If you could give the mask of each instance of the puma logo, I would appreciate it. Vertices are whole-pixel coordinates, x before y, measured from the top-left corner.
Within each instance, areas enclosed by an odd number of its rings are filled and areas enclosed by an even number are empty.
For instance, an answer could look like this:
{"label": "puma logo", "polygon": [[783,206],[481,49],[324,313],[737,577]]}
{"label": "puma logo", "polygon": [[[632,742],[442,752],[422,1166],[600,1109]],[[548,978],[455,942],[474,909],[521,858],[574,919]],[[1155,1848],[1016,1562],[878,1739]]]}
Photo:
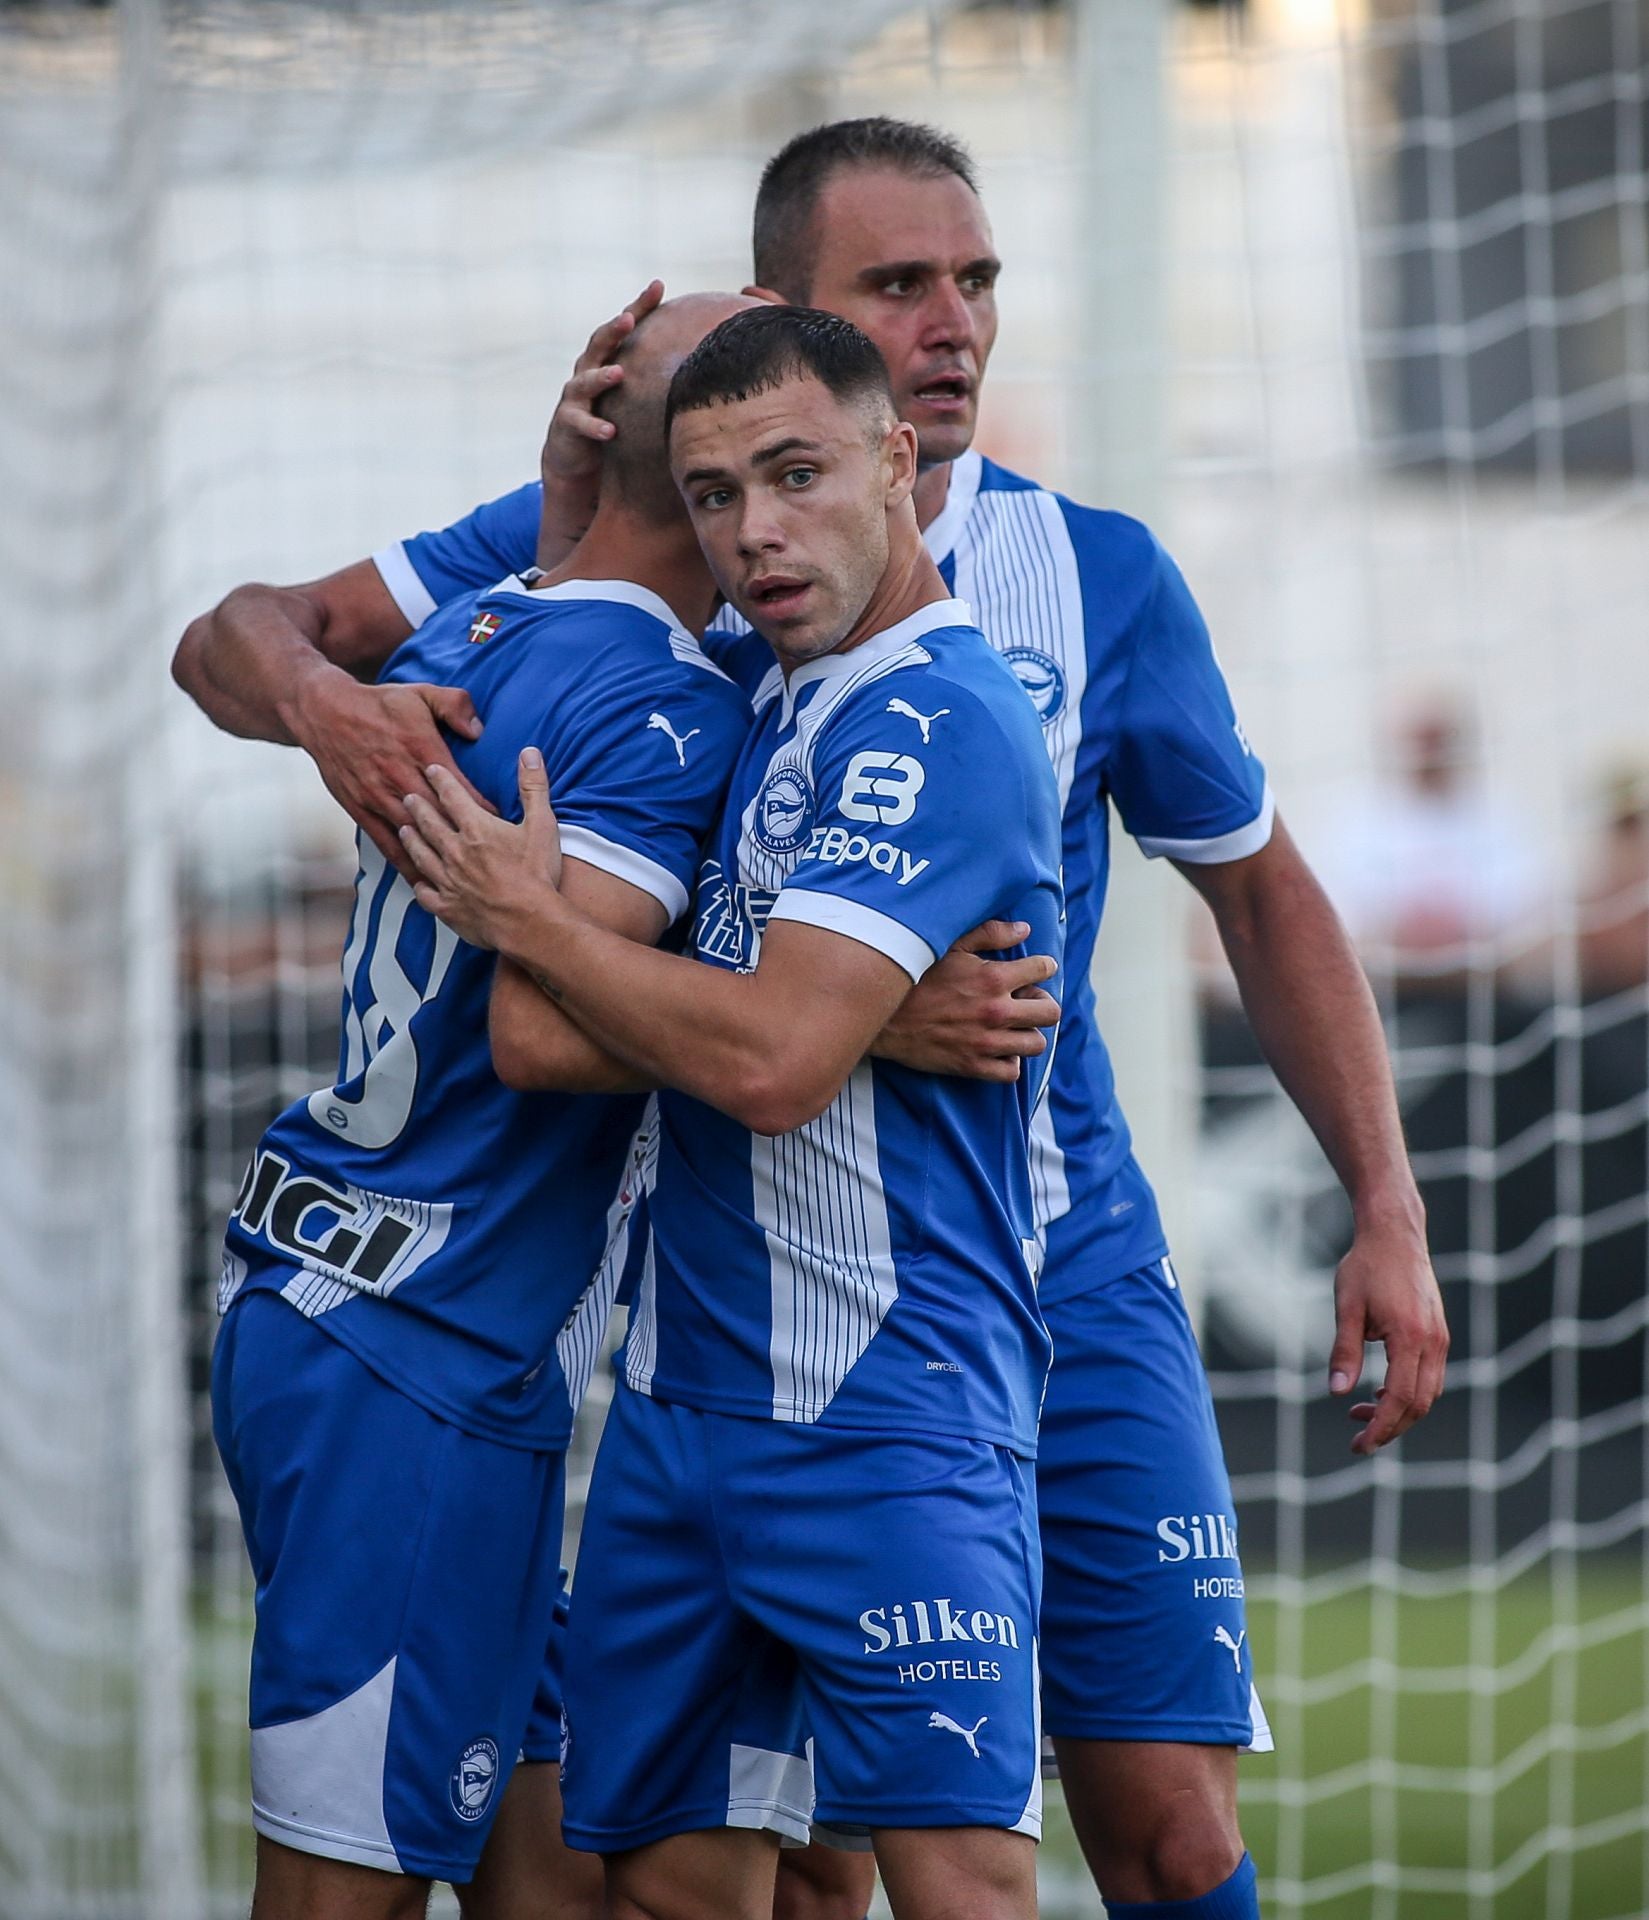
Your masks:
{"label": "puma logo", "polygon": [[987,1723],[988,1716],[982,1716],[971,1729],[963,1727],[947,1715],[936,1711],[930,1714],[928,1724],[930,1728],[950,1731],[964,1740],[975,1758],[982,1758],[976,1737],[980,1728]]}
{"label": "puma logo", "polygon": [[1237,1672],[1241,1673],[1241,1647],[1246,1638],[1246,1629],[1234,1641],[1224,1625],[1216,1625],[1213,1630],[1213,1640],[1231,1653]]}
{"label": "puma logo", "polygon": [[923,745],[930,744],[930,729],[937,719],[948,715],[951,710],[942,708],[932,715],[923,715],[901,698],[895,697],[889,701],[886,711],[910,718],[916,722],[920,728]]}
{"label": "puma logo", "polygon": [[646,725],[648,730],[660,730],[668,736],[676,751],[679,765],[684,768],[686,763],[685,744],[703,730],[698,728],[691,729],[686,735],[678,735],[667,717],[660,713],[654,712],[649,715]]}

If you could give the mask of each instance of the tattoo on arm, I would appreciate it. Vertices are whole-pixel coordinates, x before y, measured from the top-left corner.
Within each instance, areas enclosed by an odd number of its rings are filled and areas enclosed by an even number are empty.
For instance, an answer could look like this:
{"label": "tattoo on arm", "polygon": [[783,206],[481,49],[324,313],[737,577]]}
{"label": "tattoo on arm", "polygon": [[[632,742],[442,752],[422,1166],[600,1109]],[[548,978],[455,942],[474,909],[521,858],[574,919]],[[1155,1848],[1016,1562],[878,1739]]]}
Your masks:
{"label": "tattoo on arm", "polygon": [[541,992],[558,1005],[562,1003],[563,997],[562,991],[543,973],[535,970],[530,970],[530,977]]}

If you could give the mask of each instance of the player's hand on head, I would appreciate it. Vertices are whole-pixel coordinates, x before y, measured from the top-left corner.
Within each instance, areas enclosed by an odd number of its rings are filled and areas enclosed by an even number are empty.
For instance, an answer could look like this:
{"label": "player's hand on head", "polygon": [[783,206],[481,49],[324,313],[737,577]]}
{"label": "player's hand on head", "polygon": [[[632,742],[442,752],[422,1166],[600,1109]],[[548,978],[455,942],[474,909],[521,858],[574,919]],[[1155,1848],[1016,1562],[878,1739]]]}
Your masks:
{"label": "player's hand on head", "polygon": [[1369,1455],[1407,1431],[1428,1414],[1442,1390],[1450,1337],[1440,1295],[1422,1232],[1403,1222],[1393,1227],[1360,1229],[1336,1275],[1335,1291],[1337,1333],[1330,1361],[1330,1391],[1349,1396],[1362,1373],[1365,1344],[1378,1342],[1385,1348],[1385,1380],[1372,1399],[1353,1403],[1348,1415],[1360,1429],[1352,1443],[1352,1451]]}
{"label": "player's hand on head", "polygon": [[343,675],[328,676],[321,699],[309,702],[301,744],[313,759],[330,793],[379,850],[410,879],[414,875],[397,834],[408,818],[403,801],[407,793],[430,794],[423,768],[433,764],[442,767],[479,804],[485,804],[457,771],[447,734],[473,741],[483,728],[469,695],[461,689],[421,683],[364,685]]}
{"label": "player's hand on head", "polygon": [[619,313],[596,328],[579,357],[552,414],[540,460],[546,507],[538,563],[547,567],[558,562],[586,531],[594,515],[599,488],[602,450],[617,428],[597,410],[602,398],[623,383],[623,370],[614,359],[639,323],[663,301],[663,283],[656,278]]}
{"label": "player's hand on head", "polygon": [[1018,1080],[1024,1059],[1042,1054],[1048,1047],[1047,1032],[1060,1018],[1059,1003],[1043,990],[1043,983],[1057,974],[1057,962],[1044,954],[1003,961],[983,957],[1016,946],[1030,933],[1026,923],[988,921],[965,936],[926,973],[876,1040],[873,1053],[920,1071],[1002,1082]]}
{"label": "player's hand on head", "polygon": [[401,844],[416,873],[415,897],[463,938],[475,946],[507,948],[511,930],[557,895],[562,865],[558,824],[551,804],[543,761],[536,749],[528,748],[519,757],[519,784],[524,816],[519,824],[507,822],[477,803],[458,777],[433,764],[424,770],[431,798],[409,793],[403,798],[410,821],[400,832]]}

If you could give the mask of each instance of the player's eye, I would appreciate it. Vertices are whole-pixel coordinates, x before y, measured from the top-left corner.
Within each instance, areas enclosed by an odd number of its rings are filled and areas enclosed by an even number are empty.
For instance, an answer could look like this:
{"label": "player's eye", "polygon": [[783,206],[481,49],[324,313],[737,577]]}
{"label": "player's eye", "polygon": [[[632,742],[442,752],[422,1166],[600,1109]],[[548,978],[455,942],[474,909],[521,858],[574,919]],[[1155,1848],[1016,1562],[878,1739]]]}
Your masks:
{"label": "player's eye", "polygon": [[787,469],[783,477],[785,485],[794,490],[799,490],[809,485],[816,478],[817,470],[809,466],[802,465]]}
{"label": "player's eye", "polygon": [[696,496],[696,503],[701,509],[718,510],[730,504],[733,496],[731,490],[723,487],[717,487],[704,490]]}
{"label": "player's eye", "polygon": [[909,296],[917,290],[917,282],[909,277],[901,277],[883,283],[882,291],[891,296],[901,298]]}

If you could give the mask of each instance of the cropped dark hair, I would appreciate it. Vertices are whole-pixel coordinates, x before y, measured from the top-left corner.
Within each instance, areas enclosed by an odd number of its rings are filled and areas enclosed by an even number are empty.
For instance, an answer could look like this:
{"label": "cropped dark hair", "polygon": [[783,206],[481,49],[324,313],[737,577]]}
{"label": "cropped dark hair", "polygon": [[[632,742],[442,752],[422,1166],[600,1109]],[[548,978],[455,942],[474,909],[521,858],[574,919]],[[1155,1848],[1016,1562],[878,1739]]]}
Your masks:
{"label": "cropped dark hair", "polygon": [[756,198],[753,223],[753,262],[756,282],[798,302],[808,299],[815,252],[812,228],[819,198],[832,173],[847,166],[887,167],[924,179],[952,174],[978,193],[977,169],[967,149],[955,138],[931,126],[876,116],[832,122],[795,136],[764,167]]}
{"label": "cropped dark hair", "polygon": [[889,374],[880,351],[862,331],[841,317],[815,309],[767,304],[742,310],[716,326],[679,365],[671,381],[665,409],[665,434],[679,414],[726,402],[746,400],[800,377],[816,377],[839,401],[882,405],[890,419],[895,408]]}

